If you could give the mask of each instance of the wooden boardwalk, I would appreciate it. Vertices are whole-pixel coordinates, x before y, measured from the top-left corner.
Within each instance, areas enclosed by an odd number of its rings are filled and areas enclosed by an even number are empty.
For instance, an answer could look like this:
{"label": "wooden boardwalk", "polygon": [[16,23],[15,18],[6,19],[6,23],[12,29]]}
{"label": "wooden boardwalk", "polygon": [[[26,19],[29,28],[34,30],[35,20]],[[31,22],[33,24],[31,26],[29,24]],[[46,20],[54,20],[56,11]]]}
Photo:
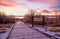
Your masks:
{"label": "wooden boardwalk", "polygon": [[43,34],[33,29],[28,27],[29,26],[23,26],[19,24],[21,23],[16,23],[15,26],[14,26],[12,31],[8,39],[50,39],[50,38]]}

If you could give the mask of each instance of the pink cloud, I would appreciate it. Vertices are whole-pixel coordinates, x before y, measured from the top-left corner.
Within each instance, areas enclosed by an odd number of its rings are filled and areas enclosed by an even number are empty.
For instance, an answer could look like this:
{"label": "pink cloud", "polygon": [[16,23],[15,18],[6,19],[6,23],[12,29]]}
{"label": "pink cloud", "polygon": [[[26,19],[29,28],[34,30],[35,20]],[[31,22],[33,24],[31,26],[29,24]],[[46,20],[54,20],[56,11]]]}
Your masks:
{"label": "pink cloud", "polygon": [[19,3],[19,4],[15,2],[14,2],[11,0],[0,0],[0,6],[10,6],[8,7],[12,6],[23,5],[23,3]]}
{"label": "pink cloud", "polygon": [[29,0],[30,2],[39,3],[43,3],[52,5],[56,4],[57,0]]}

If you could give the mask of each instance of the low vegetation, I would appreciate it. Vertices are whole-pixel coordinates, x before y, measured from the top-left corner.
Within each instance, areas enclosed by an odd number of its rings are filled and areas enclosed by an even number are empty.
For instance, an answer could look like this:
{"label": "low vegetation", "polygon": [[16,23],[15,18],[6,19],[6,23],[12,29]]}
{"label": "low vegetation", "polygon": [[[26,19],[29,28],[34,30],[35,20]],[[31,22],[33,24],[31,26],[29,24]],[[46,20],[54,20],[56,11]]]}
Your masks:
{"label": "low vegetation", "polygon": [[12,26],[12,24],[0,24],[0,34],[7,32],[6,28],[11,28]]}
{"label": "low vegetation", "polygon": [[49,29],[49,31],[56,32],[60,32],[60,28],[58,27],[51,27],[53,28]]}
{"label": "low vegetation", "polygon": [[0,34],[3,33],[7,32],[8,31],[4,28],[0,28]]}

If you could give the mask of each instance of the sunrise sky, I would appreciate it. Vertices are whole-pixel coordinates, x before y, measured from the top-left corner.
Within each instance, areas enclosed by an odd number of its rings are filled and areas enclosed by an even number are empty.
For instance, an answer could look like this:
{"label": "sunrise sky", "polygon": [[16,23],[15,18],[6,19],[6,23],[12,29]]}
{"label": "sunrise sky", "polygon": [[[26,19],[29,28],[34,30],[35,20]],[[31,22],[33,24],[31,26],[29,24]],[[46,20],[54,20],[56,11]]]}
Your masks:
{"label": "sunrise sky", "polygon": [[60,0],[0,0],[0,11],[4,11],[7,15],[25,15],[25,13],[26,13],[28,9],[32,8],[33,9],[47,9],[48,11],[49,8],[53,8],[60,9]]}

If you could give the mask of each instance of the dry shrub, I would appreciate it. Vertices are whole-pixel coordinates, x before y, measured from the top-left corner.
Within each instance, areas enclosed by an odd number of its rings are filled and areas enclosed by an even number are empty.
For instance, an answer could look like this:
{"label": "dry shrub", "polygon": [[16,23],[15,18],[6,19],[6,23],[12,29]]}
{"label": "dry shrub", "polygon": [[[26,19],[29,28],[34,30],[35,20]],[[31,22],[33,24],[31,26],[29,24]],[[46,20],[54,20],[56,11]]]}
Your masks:
{"label": "dry shrub", "polygon": [[3,33],[7,32],[6,31],[6,29],[4,28],[0,28],[0,34]]}
{"label": "dry shrub", "polygon": [[59,29],[55,27],[51,27],[53,28],[49,29],[49,31],[56,32],[60,32],[60,29]]}
{"label": "dry shrub", "polygon": [[60,37],[60,34],[57,34],[55,35]]}

